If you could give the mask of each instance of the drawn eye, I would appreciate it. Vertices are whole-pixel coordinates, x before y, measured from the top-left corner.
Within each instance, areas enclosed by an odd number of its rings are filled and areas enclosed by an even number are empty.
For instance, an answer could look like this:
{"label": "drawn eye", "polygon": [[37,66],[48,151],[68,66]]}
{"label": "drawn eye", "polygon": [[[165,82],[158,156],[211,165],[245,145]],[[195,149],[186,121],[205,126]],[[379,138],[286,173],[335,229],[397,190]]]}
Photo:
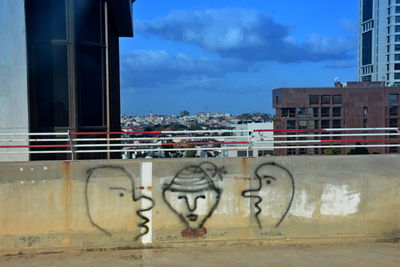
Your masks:
{"label": "drawn eye", "polygon": [[119,195],[120,197],[124,197],[124,193],[120,192]]}
{"label": "drawn eye", "polygon": [[185,196],[179,196],[176,198],[181,199],[185,199],[187,197]]}
{"label": "drawn eye", "polygon": [[266,182],[269,186],[272,182],[270,179],[267,179]]}
{"label": "drawn eye", "polygon": [[205,195],[201,195],[196,198],[206,199],[206,196]]}

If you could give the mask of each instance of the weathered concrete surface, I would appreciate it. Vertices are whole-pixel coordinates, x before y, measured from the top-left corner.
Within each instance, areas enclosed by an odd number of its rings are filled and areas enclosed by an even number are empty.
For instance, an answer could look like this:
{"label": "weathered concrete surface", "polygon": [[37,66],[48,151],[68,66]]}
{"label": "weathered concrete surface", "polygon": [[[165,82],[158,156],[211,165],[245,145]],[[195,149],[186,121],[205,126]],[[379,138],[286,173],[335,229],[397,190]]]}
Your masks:
{"label": "weathered concrete surface", "polygon": [[0,257],[0,265],[5,267],[28,266],[34,267],[57,266],[79,267],[84,266],[146,266],[150,267],[163,266],[297,266],[304,266],[309,267],[318,266],[346,266],[359,267],[376,266],[395,267],[400,266],[400,244],[386,243],[359,243],[357,244],[341,244],[319,245],[274,246],[216,247],[210,248],[206,247],[144,250],[128,250],[93,252],[77,252],[57,254],[33,255],[14,255]]}
{"label": "weathered concrete surface", "polygon": [[67,250],[73,248],[110,247],[154,247],[237,240],[243,242],[250,240],[277,242],[284,240],[326,240],[331,238],[390,239],[400,237],[400,198],[399,157],[388,155],[370,155],[365,156],[293,157],[276,157],[252,159],[210,159],[207,163],[197,159],[161,160],[133,160],[64,162],[0,163],[0,248],[3,253],[14,250],[49,249]]}

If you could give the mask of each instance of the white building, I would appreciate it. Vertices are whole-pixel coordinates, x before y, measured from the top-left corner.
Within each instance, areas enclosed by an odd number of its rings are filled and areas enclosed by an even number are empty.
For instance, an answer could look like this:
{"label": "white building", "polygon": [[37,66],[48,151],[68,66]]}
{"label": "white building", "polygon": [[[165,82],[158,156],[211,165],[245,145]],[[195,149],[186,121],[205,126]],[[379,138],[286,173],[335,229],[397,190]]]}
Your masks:
{"label": "white building", "polygon": [[[224,152],[223,157],[261,157],[271,155],[273,155],[273,131],[263,132],[253,132],[250,136],[250,132],[257,130],[273,130],[273,122],[264,122],[262,123],[254,123],[230,125],[234,127],[234,130],[244,130],[249,132],[243,132],[235,135],[243,136],[243,138],[239,138],[236,140],[231,140],[229,141],[236,141],[240,142],[245,141],[251,141],[253,147],[249,147],[248,145],[243,145],[243,149],[228,150]],[[228,144],[224,146],[229,146]],[[237,144],[233,146],[238,146]]]}
{"label": "white building", "polygon": [[387,81],[389,84],[400,83],[400,0],[360,0],[359,17],[359,81]]}

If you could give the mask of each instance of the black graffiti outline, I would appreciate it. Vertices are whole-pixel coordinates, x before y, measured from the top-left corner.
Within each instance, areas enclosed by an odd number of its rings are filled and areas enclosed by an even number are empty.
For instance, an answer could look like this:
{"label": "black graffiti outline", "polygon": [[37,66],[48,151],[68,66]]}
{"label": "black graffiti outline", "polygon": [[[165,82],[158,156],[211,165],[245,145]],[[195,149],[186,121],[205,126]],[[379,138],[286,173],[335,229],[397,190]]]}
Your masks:
{"label": "black graffiti outline", "polygon": [[[135,212],[142,220],[142,222],[137,224],[138,227],[144,229],[144,231],[136,236],[134,237],[135,241],[139,240],[143,236],[149,233],[149,228],[147,225],[148,222],[150,222],[150,219],[143,215],[144,212],[149,211],[154,207],[155,201],[151,198],[147,196],[142,195],[138,197],[136,195],[136,191],[134,185],[134,181],[133,176],[124,168],[119,166],[105,165],[104,166],[100,166],[92,168],[87,171],[87,177],[85,187],[85,198],[87,210],[87,214],[92,225],[94,226],[107,235],[111,237],[112,235],[111,233],[94,222],[91,216],[89,204],[88,193],[88,185],[92,175],[95,170],[104,169],[112,169],[121,171],[126,174],[129,179],[131,183],[131,187],[132,201],[136,202],[143,199],[147,199],[151,202],[151,206],[146,209],[140,209]],[[119,189],[116,186],[109,189]]]}
{"label": "black graffiti outline", "polygon": [[[222,181],[222,174],[226,172],[224,167],[218,168],[214,163],[208,162],[204,162],[198,165],[190,165],[178,171],[174,177],[169,184],[165,185],[162,193],[164,201],[173,213],[177,215],[181,222],[189,229],[193,232],[195,232],[202,228],[206,222],[212,215],[215,210],[219,204],[221,195],[223,190],[215,186],[213,179],[217,174]],[[173,180],[175,180],[178,177],[180,173],[190,168],[198,168],[202,170],[206,174],[207,178],[208,184],[211,190],[215,190],[217,194],[216,198],[216,202],[209,212],[199,224],[197,228],[191,228],[185,217],[178,213],[166,199],[166,191],[185,193],[197,193],[204,192],[203,189],[195,191],[188,189],[181,189],[179,190],[171,189],[172,184],[180,184]],[[205,163],[213,165],[215,167],[215,171],[210,175],[209,170],[205,169],[202,165],[207,164]],[[189,209],[188,201],[186,197],[186,203]],[[197,208],[196,200],[195,205]]]}
{"label": "black graffiti outline", "polygon": [[288,213],[291,207],[294,198],[295,190],[295,184],[294,179],[292,175],[288,169],[283,166],[278,164],[274,162],[269,162],[259,165],[255,171],[255,174],[259,183],[257,188],[256,189],[252,189],[246,190],[242,192],[242,197],[251,199],[252,198],[256,199],[256,201],[254,205],[256,209],[255,217],[258,225],[259,229],[262,229],[263,227],[259,218],[260,213],[261,215],[262,209],[259,205],[263,200],[260,196],[248,195],[252,192],[257,192],[261,191],[262,187],[262,179],[269,179],[278,180],[274,177],[269,175],[265,175],[261,178],[258,174],[259,169],[265,166],[274,166],[279,168],[283,170],[288,174],[290,179],[291,179],[292,191],[290,199],[288,206],[278,222],[274,227],[276,228],[280,226],[283,221]]}

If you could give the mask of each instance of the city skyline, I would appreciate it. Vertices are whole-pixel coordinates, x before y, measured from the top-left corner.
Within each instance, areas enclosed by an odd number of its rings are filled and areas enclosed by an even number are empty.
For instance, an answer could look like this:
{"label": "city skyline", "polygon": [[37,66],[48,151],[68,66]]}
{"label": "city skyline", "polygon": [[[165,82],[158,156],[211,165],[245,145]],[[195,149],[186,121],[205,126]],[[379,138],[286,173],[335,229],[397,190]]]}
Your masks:
{"label": "city skyline", "polygon": [[161,2],[149,1],[137,1],[133,7],[134,12],[135,38],[124,38],[120,39],[121,65],[121,100],[122,114],[143,115],[152,112],[156,114],[177,114],[182,110],[187,110],[191,113],[204,112],[227,112],[235,114],[250,112],[273,113],[271,96],[273,89],[281,87],[315,87],[332,86],[336,77],[343,81],[357,81],[357,44],[358,0],[346,1],[323,2],[312,0],[301,6],[291,5],[291,1],[283,3],[259,1],[204,1],[200,3],[193,1],[175,1]]}

